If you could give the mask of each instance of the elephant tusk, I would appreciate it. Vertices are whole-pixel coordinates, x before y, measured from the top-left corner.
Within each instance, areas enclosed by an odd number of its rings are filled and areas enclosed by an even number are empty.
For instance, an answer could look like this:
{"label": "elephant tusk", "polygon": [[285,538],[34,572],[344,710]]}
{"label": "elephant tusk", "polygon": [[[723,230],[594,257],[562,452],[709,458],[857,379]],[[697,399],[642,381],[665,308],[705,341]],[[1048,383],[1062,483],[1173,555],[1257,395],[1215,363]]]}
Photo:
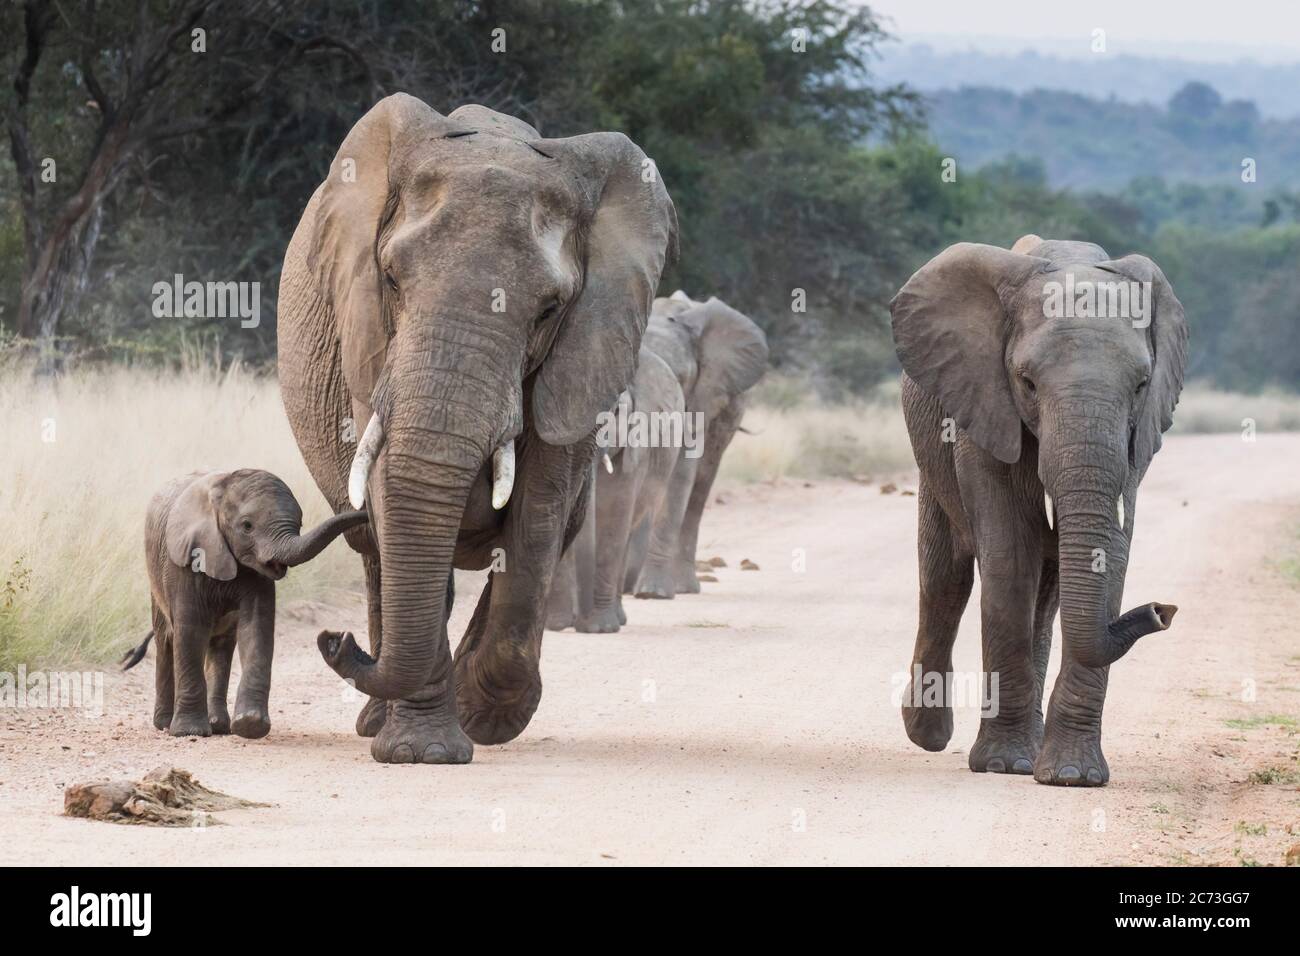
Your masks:
{"label": "elephant tusk", "polygon": [[492,497],[492,507],[497,510],[503,508],[509,500],[513,488],[515,473],[515,448],[513,439],[495,450],[492,457],[493,486]]}
{"label": "elephant tusk", "polygon": [[373,414],[359,443],[351,467],[348,482],[349,501],[356,510],[362,508],[365,502],[367,484],[370,471],[384,440],[383,426],[377,414]]}
{"label": "elephant tusk", "polygon": [[609,474],[613,474],[614,470],[611,458],[607,452],[602,453],[603,464],[607,473]]}
{"label": "elephant tusk", "polygon": [[1116,504],[1118,521],[1121,531],[1125,526],[1125,508],[1123,496],[1122,495],[1117,498]]}
{"label": "elephant tusk", "polygon": [[1049,529],[1054,530],[1054,504],[1050,494],[1045,492],[1045,508]]}

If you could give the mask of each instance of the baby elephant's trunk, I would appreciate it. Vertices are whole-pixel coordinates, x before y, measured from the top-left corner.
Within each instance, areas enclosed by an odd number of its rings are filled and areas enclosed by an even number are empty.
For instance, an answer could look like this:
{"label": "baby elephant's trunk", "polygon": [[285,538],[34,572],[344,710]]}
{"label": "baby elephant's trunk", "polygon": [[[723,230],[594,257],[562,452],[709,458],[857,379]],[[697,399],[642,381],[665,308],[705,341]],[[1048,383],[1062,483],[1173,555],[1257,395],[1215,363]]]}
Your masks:
{"label": "baby elephant's trunk", "polygon": [[332,541],[346,530],[366,523],[368,519],[367,511],[347,511],[333,516],[305,534],[287,536],[279,541],[270,560],[288,566],[297,566],[313,559]]}

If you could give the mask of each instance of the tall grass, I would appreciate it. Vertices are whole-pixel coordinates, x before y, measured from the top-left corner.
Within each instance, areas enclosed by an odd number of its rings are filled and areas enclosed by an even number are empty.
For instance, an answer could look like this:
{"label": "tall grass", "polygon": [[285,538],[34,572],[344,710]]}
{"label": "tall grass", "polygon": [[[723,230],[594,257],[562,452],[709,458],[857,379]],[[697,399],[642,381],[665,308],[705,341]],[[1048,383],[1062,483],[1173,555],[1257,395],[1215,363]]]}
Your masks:
{"label": "tall grass", "polygon": [[[166,480],[200,468],[262,467],[286,480],[303,505],[306,526],[326,517],[328,509],[305,468],[282,409],[275,381],[234,366],[223,372],[201,364],[179,372],[154,372],[120,367],[74,373],[55,379],[37,379],[26,368],[0,368],[0,669],[55,666],[74,661],[104,661],[138,640],[149,627],[149,593],[143,558],[144,515],[148,500]],[[340,540],[312,563],[296,569],[277,587],[280,601],[298,596],[326,596],[330,588],[357,588],[361,579],[360,559]]]}

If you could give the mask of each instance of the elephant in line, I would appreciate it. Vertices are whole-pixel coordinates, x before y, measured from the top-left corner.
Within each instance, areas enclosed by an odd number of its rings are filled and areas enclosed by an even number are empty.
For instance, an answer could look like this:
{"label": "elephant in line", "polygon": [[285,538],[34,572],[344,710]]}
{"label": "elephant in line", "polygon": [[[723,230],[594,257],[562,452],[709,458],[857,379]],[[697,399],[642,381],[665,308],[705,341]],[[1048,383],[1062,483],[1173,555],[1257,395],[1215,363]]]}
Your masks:
{"label": "elephant in line", "polygon": [[[286,413],[313,478],[336,511],[365,501],[372,523],[347,536],[364,561],[368,598],[369,654],[350,635],[323,631],[318,642],[326,663],[368,697],[356,724],[379,762],[465,763],[474,745],[506,742],[523,731],[541,699],[540,655],[547,594],[560,554],[581,523],[595,446],[596,417],[628,387],[662,268],[676,253],[676,212],[652,162],[623,134],[602,132],[549,140],[518,119],[472,104],[443,116],[413,96],[397,93],[379,102],[351,129],[303,214],[284,258],[278,323],[279,373]],[[453,662],[446,631],[453,593],[452,568],[479,569],[493,567]]]}
{"label": "elephant in line", "polygon": [[[246,738],[261,738],[271,730],[268,703],[274,640],[275,582],[285,576],[287,569],[311,560],[339,535],[368,521],[365,511],[345,511],[328,519],[306,534],[300,533],[303,512],[285,482],[266,471],[245,469],[232,472],[197,472],[169,482],[150,501],[146,516],[145,557],[150,584],[153,630],[123,660],[125,670],[142,660],[151,639],[157,639],[153,725],[178,737],[233,733]],[[227,707],[229,676],[235,647],[239,650],[242,669],[233,721]]]}
{"label": "elephant in line", "polygon": [[[560,631],[570,626],[585,633],[614,633],[627,621],[622,602],[624,571],[631,532],[640,522],[653,520],[661,507],[682,446],[661,440],[681,434],[656,433],[650,442],[628,429],[626,447],[599,448],[587,519],[572,546],[566,551],[552,588],[546,628]],[[642,344],[633,384],[621,397],[613,414],[626,421],[636,414],[643,423],[651,420],[684,422],[685,400],[678,379],[666,363]]]}
{"label": "elephant in line", "polygon": [[676,593],[699,593],[700,587],[694,567],[700,522],[723,455],[741,424],[748,393],[766,370],[769,354],[765,334],[751,319],[714,297],[698,303],[679,290],[668,298],[656,299],[645,337],[646,346],[665,361],[677,377],[683,391],[688,418],[697,421],[696,438],[703,436],[700,454],[679,454],[662,506],[654,520],[644,519],[636,526],[628,548],[623,590],[640,598],[672,599]]}
{"label": "elephant in line", "polygon": [[[1101,720],[1109,669],[1141,636],[1168,628],[1177,608],[1154,602],[1120,614],[1139,485],[1169,426],[1182,387],[1188,334],[1182,306],[1158,265],[1140,254],[1113,259],[1096,244],[1023,237],[1010,250],[968,242],[953,245],[914,273],[891,303],[893,335],[904,372],[901,399],[918,467],[920,619],[903,716],[908,738],[926,750],[941,751],[951,738],[951,649],[979,564],[984,672],[997,677],[996,712],[986,711],[968,761],[972,771],[1029,774],[1044,784],[1101,786],[1110,774],[1101,747]],[[1055,616],[1060,609],[1064,655],[1044,724],[1042,698]],[[944,676],[943,706],[922,706],[915,683],[916,674]],[[1119,291],[1147,302],[1117,309]],[[1081,308],[1060,309],[1063,293],[1080,297]]]}

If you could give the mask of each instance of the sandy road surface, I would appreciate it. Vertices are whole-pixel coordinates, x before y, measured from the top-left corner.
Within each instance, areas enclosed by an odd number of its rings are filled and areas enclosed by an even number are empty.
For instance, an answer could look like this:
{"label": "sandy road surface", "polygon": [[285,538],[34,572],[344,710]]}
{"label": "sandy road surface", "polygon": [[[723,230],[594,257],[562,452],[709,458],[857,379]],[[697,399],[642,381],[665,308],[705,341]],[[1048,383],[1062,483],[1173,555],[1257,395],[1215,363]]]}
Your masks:
{"label": "sandy road surface", "polygon": [[[893,676],[907,667],[916,623],[915,497],[881,494],[878,486],[833,481],[735,489],[706,516],[700,551],[729,561],[702,596],[629,604],[633,624],[619,635],[546,634],[543,666],[546,694],[527,733],[508,746],[478,748],[473,764],[458,768],[380,766],[351,728],[358,705],[317,657],[312,636],[324,624],[365,631],[360,604],[340,610],[301,605],[282,609],[272,699],[274,728],[266,740],[174,740],[149,728],[153,657],[127,676],[109,675],[105,716],[96,722],[68,712],[0,711],[0,863],[784,863],[1280,863],[1287,847],[1300,842],[1300,792],[1294,782],[1250,783],[1252,773],[1296,772],[1297,736],[1273,718],[1300,718],[1300,592],[1275,567],[1296,552],[1300,520],[1300,435],[1263,436],[1253,445],[1232,436],[1174,437],[1156,459],[1143,488],[1125,606],[1156,599],[1181,605],[1173,630],[1147,638],[1113,669],[1104,738],[1113,783],[1103,790],[1048,788],[1025,777],[969,773],[965,752],[976,736],[975,710],[960,710],[950,750],[929,755],[907,742],[894,699]],[[62,786],[105,776],[138,775],[159,764],[183,766],[211,787],[275,806],[221,814],[225,826],[180,830],[118,826],[61,818]],[[973,602],[962,625],[955,667],[978,670],[978,616]],[[474,604],[466,581],[452,627],[458,637]],[[806,552],[806,573],[790,569],[796,548]],[[742,557],[759,563],[759,571],[740,571]]]}

